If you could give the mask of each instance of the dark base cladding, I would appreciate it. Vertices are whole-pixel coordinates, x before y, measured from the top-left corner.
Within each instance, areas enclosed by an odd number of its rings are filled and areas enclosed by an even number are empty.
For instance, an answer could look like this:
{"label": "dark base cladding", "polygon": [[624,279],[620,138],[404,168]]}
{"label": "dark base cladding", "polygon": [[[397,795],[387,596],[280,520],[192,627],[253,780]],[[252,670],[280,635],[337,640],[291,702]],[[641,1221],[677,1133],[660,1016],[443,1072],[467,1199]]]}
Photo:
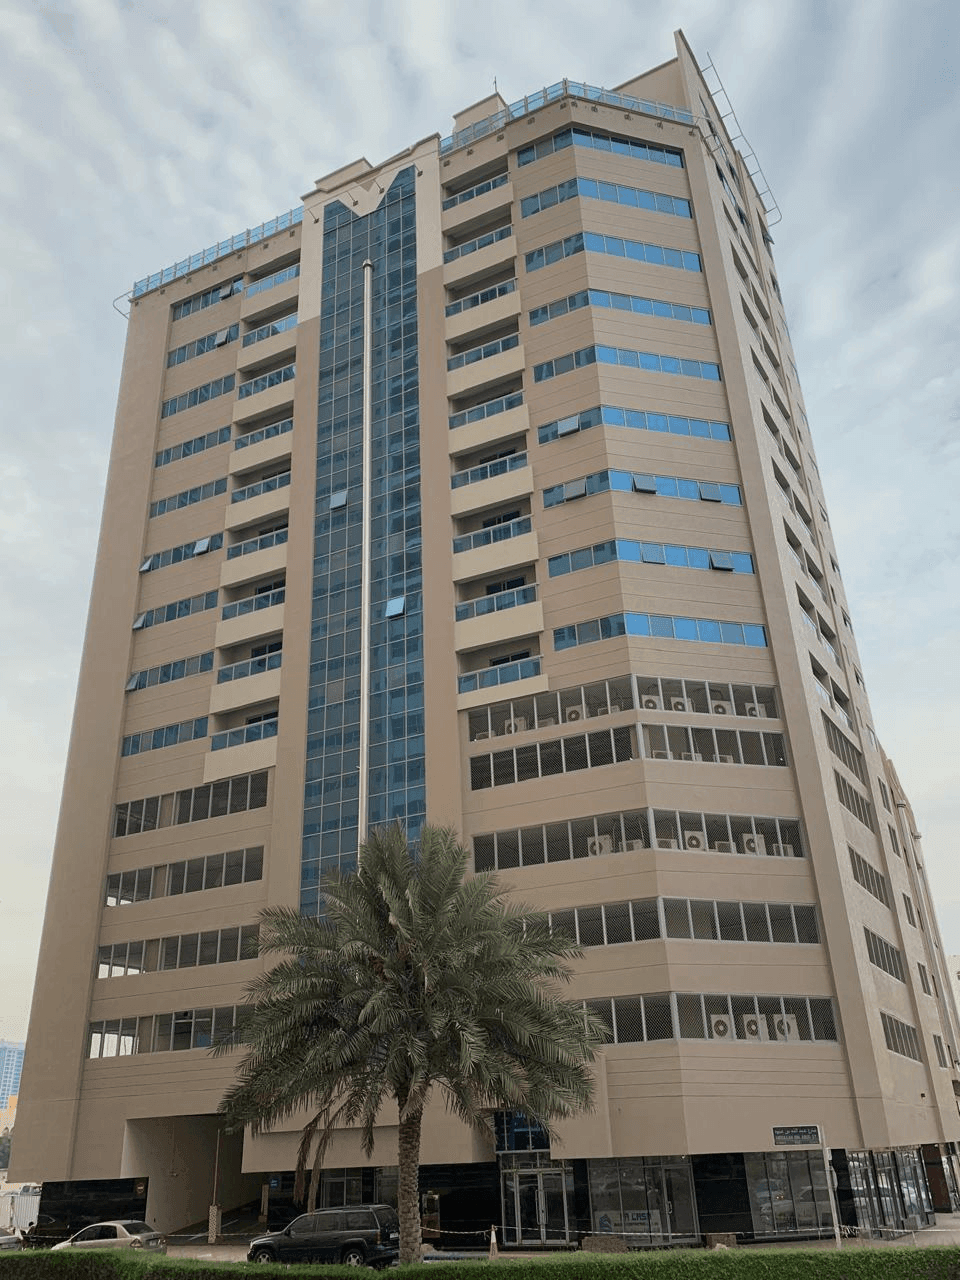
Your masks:
{"label": "dark base cladding", "polygon": [[29,1243],[36,1247],[47,1247],[66,1239],[87,1225],[114,1219],[145,1220],[149,1179],[145,1178],[129,1178],[64,1181],[47,1181],[43,1183],[35,1230],[30,1233]]}
{"label": "dark base cladding", "polygon": [[753,1235],[754,1230],[743,1155],[738,1152],[692,1156],[693,1173],[700,1233],[736,1233],[741,1237]]}

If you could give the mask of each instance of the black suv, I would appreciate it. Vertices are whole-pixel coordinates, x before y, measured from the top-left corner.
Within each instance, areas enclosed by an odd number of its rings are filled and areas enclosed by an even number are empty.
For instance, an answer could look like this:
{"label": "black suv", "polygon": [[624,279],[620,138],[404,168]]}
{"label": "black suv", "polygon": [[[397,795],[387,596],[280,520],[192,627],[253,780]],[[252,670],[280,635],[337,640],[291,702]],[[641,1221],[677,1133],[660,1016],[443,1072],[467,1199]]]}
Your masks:
{"label": "black suv", "polygon": [[397,1259],[399,1251],[399,1222],[396,1210],[386,1205],[363,1205],[336,1209],[326,1209],[302,1215],[289,1224],[284,1230],[256,1238],[250,1243],[247,1259],[253,1262],[286,1262],[331,1261],[358,1266],[384,1267]]}

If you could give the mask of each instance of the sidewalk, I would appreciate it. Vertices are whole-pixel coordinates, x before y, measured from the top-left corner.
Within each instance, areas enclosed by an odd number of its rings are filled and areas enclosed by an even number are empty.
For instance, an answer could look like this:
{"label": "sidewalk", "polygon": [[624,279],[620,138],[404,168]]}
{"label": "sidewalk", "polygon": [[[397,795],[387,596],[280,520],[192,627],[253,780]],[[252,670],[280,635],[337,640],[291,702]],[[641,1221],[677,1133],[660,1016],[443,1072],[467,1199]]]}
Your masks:
{"label": "sidewalk", "polygon": [[[960,1214],[937,1214],[936,1225],[892,1239],[861,1240],[853,1237],[843,1237],[841,1247],[843,1251],[856,1251],[868,1248],[951,1246],[960,1246]],[[181,1243],[171,1240],[168,1247],[168,1256],[176,1258],[191,1258],[210,1261],[240,1261],[245,1260],[250,1236],[222,1238],[216,1245],[209,1245],[204,1238],[195,1238]],[[835,1249],[834,1238],[820,1240],[765,1242],[743,1246],[750,1249],[781,1248],[816,1249]],[[553,1252],[541,1252],[517,1251],[501,1248],[499,1255],[500,1259],[554,1257]],[[461,1258],[467,1253],[480,1259],[486,1258],[486,1251],[452,1251]],[[441,1252],[429,1254],[431,1261],[441,1262],[445,1255]]]}

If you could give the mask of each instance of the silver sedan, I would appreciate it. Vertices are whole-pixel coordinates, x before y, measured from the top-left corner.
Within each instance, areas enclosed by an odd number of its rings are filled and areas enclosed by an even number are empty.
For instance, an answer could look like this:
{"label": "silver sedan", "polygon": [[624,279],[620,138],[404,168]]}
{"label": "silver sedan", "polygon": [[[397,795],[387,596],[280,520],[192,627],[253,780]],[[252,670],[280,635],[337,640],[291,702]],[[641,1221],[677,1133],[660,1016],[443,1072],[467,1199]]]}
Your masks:
{"label": "silver sedan", "polygon": [[53,1251],[68,1249],[105,1249],[128,1248],[166,1254],[167,1244],[165,1237],[144,1222],[131,1220],[114,1220],[85,1227],[67,1240],[53,1246]]}

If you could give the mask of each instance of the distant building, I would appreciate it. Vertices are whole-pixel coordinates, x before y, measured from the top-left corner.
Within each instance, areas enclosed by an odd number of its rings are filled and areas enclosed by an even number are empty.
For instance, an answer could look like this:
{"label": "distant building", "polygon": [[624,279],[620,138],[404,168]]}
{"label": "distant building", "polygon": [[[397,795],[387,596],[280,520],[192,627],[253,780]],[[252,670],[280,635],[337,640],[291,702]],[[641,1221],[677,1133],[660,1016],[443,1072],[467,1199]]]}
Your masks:
{"label": "distant building", "polygon": [[13,1095],[15,1106],[15,1098],[19,1091],[25,1043],[2,1040],[0,1044],[0,1111],[7,1110]]}
{"label": "distant building", "polygon": [[[766,1238],[833,1231],[834,1187],[843,1224],[864,1231],[915,1228],[956,1203],[960,1036],[914,816],[876,737],[777,280],[770,229],[776,211],[752,155],[678,34],[675,58],[609,91],[566,79],[510,105],[496,94],[458,114],[452,136],[426,138],[376,167],[361,159],[318,181],[299,209],[207,249],[134,286],[104,514],[33,1008],[12,1176],[39,1179],[149,1178],[149,1220],[166,1231],[205,1217],[213,1186],[223,1208],[288,1193],[299,1139],[294,1118],[271,1134],[222,1135],[216,1111],[238,1059],[209,1053],[256,973],[257,911],[281,903],[315,914],[323,872],[353,869],[365,825],[400,819],[413,836],[426,816],[461,830],[476,872],[494,871],[586,949],[569,992],[606,1021],[595,1114],[562,1124],[554,1141],[520,1112],[499,1112],[481,1133],[432,1107],[424,1126],[422,1188],[435,1198],[440,1227],[482,1232],[499,1221],[505,1244],[561,1243],[586,1230],[627,1233],[635,1244],[691,1243],[714,1230]],[[330,1209],[396,1193],[397,1126],[384,1114],[371,1163],[355,1130],[338,1131],[322,1176],[321,1203]]]}

